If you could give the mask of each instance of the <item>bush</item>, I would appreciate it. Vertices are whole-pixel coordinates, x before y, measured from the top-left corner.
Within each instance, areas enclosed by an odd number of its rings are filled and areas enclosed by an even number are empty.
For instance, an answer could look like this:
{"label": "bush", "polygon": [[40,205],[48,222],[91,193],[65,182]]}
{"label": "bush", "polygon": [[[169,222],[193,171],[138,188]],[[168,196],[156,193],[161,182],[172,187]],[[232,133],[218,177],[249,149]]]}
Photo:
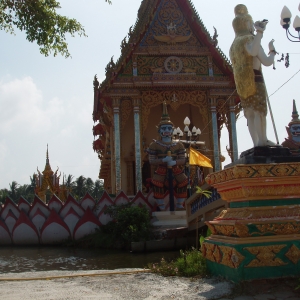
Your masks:
{"label": "bush", "polygon": [[182,276],[187,277],[200,276],[204,276],[207,274],[206,261],[203,257],[200,251],[194,248],[192,250],[184,252],[185,251],[180,250],[180,256],[176,261],[166,262],[163,257],[161,262],[156,264],[148,264],[148,268],[154,273],[158,273],[164,276]]}
{"label": "bush", "polygon": [[150,238],[152,231],[152,226],[150,220],[150,214],[146,207],[141,207],[130,204],[118,205],[111,205],[106,209],[105,213],[110,215],[113,220],[95,230],[95,233],[88,235],[77,241],[70,242],[66,242],[66,245],[70,246],[74,246],[100,248],[123,248],[127,249],[131,247],[131,242],[144,241],[148,240]]}
{"label": "bush", "polygon": [[105,213],[110,215],[114,221],[110,221],[107,225],[101,227],[101,231],[105,234],[109,234],[113,241],[120,243],[124,247],[129,247],[131,242],[145,241],[150,237],[152,230],[152,226],[150,220],[150,216],[149,212],[146,207],[133,206],[132,204],[127,204],[123,205],[113,205],[107,208]]}

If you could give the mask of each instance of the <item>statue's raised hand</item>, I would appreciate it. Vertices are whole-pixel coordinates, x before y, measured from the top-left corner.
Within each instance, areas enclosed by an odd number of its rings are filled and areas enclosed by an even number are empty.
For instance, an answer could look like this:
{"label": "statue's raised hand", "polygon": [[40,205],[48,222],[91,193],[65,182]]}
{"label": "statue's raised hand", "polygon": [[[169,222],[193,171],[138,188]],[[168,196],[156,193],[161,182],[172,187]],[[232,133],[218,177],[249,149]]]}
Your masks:
{"label": "statue's raised hand", "polygon": [[265,31],[266,27],[266,26],[268,22],[267,20],[262,20],[264,21],[256,21],[254,24],[254,26],[257,32],[259,32],[263,33]]}

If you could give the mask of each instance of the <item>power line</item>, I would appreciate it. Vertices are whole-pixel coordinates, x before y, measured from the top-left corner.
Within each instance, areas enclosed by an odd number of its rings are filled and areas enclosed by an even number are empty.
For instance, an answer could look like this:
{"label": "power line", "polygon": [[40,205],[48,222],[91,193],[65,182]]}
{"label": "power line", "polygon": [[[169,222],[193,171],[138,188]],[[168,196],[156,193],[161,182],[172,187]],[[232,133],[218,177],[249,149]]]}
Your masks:
{"label": "power line", "polygon": [[284,83],[273,93],[269,96],[269,98],[273,95],[279,90],[287,83],[300,72],[300,68],[297,72]]}
{"label": "power line", "polygon": [[[270,95],[268,97],[270,98],[272,96],[278,91],[286,84],[294,77],[300,72],[300,69],[285,82],[277,89]],[[245,116],[243,115],[239,117],[236,121]]]}

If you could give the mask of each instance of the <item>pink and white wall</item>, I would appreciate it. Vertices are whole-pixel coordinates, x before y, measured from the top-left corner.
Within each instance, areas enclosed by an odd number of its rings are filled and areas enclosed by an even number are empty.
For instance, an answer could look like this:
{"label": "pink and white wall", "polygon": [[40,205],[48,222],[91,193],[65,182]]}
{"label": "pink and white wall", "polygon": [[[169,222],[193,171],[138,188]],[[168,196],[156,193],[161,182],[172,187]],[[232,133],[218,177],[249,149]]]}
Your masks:
{"label": "pink and white wall", "polygon": [[149,210],[149,212],[156,210],[153,197],[150,193],[146,198],[140,191],[133,199],[129,199],[122,191],[113,199],[105,192],[97,203],[88,193],[83,198],[79,203],[70,195],[65,203],[62,203],[54,194],[47,205],[42,200],[35,196],[34,200],[30,205],[22,196],[17,205],[9,198],[7,198],[4,205],[0,207],[0,245],[21,245],[58,244],[68,239],[77,240],[89,234],[94,233],[96,228],[106,224],[111,220],[110,216],[104,213],[106,207],[114,204],[118,205],[131,202],[136,205],[145,205]]}

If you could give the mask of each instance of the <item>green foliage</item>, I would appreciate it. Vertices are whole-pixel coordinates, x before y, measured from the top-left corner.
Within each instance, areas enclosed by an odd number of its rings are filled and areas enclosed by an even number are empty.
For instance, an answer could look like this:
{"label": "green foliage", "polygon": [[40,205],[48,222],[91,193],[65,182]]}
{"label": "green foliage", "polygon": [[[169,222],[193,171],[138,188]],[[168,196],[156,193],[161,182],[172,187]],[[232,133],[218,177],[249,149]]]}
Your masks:
{"label": "green foliage", "polygon": [[[48,56],[52,51],[54,56],[60,54],[66,57],[66,58],[70,56],[68,49],[68,45],[66,41],[66,35],[70,34],[73,38],[76,34],[80,36],[86,36],[83,26],[75,19],[68,18],[57,13],[57,11],[60,7],[60,2],[53,0],[0,0],[0,29],[13,34],[15,27],[22,31],[25,31],[27,40],[38,44],[41,54]],[[111,0],[104,0],[110,4],[111,4]]]}
{"label": "green foliage", "polygon": [[7,189],[1,189],[0,192],[0,203],[4,203],[7,196],[9,196],[8,191]]}
{"label": "green foliage", "polygon": [[[81,175],[74,182],[70,182],[68,183],[69,187],[69,189],[74,197],[79,201],[87,192],[97,200],[99,200],[104,191],[103,182],[103,180],[96,180],[95,182],[90,178],[85,178],[85,177]],[[73,176],[69,175],[68,179],[72,180]]]}
{"label": "green foliage", "polygon": [[9,184],[9,189],[1,189],[0,192],[0,202],[4,204],[6,197],[10,197],[16,204],[18,202],[21,196],[23,196],[27,201],[32,202],[34,197],[35,179],[34,174],[32,178],[31,176],[30,179],[31,183],[22,185],[19,184],[15,181],[11,181],[13,182]]}
{"label": "green foliage", "polygon": [[200,244],[200,249],[202,245],[205,239],[205,238],[209,237],[212,233],[210,229],[208,228],[204,237],[204,235],[201,235],[199,240]]}
{"label": "green foliage", "polygon": [[95,233],[86,236],[78,240],[74,241],[75,240],[66,241],[64,245],[67,246],[76,246],[86,248],[112,248],[115,244],[115,242],[112,236],[103,232],[103,227],[105,226],[103,226],[98,229],[96,229]]}
{"label": "green foliage", "polygon": [[212,192],[208,190],[202,190],[201,187],[197,186],[196,187],[196,193],[199,193],[203,195],[207,198],[209,198],[211,196]]}
{"label": "green foliage", "polygon": [[[103,184],[103,180],[95,180],[95,183],[90,177],[86,178],[83,176],[79,176],[74,182],[73,179],[74,178],[71,174],[64,178],[64,184],[69,192],[71,192],[75,199],[80,200],[88,191],[91,196],[95,198],[95,200],[99,200],[104,190]],[[10,197],[13,201],[17,203],[22,195],[30,204],[33,200],[35,195],[36,181],[36,177],[34,173],[31,178],[30,175],[30,184],[19,185],[15,180],[9,185],[9,189],[0,189],[0,203],[4,203],[6,198],[6,197]],[[50,190],[47,190],[46,195],[47,202],[49,201],[52,195],[51,196]]]}
{"label": "green foliage", "polygon": [[167,262],[163,257],[160,263],[152,264],[148,264],[148,268],[154,273],[158,273],[164,276],[182,276],[186,277],[201,276],[205,276],[207,273],[206,261],[203,257],[200,251],[194,248],[189,251],[184,251],[180,250],[180,257],[175,261]]}
{"label": "green foliage", "polygon": [[111,236],[113,241],[117,241],[124,247],[129,247],[131,242],[145,241],[145,240],[149,239],[152,229],[149,212],[145,206],[141,207],[133,205],[130,202],[129,204],[117,205],[119,206],[113,205],[108,207],[105,213],[110,215],[114,221],[110,221],[106,226],[102,226],[102,232]]}
{"label": "green foliage", "polygon": [[117,205],[119,206],[113,205],[107,208],[105,213],[109,214],[114,219],[111,221],[97,229],[95,233],[87,236],[75,243],[77,246],[103,248],[118,248],[129,249],[131,242],[144,241],[150,238],[152,231],[152,227],[150,221],[150,215],[146,207],[141,207],[130,204]]}

